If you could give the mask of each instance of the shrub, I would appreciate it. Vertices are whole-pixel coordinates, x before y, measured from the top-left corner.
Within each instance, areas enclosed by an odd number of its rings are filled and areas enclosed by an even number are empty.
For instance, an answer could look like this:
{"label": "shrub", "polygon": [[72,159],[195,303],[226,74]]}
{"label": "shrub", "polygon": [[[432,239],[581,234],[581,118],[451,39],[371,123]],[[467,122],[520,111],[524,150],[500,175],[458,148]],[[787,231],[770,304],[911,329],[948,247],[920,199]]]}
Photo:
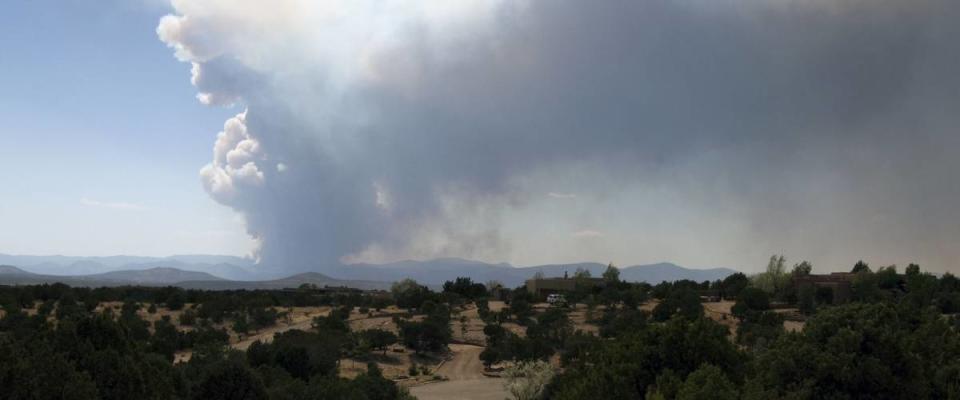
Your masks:
{"label": "shrub", "polygon": [[507,389],[516,400],[535,400],[541,398],[546,386],[553,378],[557,374],[552,365],[547,362],[541,361],[534,361],[532,362],[520,362],[509,367],[504,371],[503,375],[506,381],[505,385]]}

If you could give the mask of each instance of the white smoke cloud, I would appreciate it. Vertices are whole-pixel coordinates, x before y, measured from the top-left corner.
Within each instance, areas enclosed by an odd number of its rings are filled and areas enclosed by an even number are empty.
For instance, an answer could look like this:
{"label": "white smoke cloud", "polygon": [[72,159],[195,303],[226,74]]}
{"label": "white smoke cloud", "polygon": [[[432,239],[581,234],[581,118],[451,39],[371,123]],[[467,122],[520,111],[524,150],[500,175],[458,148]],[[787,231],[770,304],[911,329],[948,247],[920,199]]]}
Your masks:
{"label": "white smoke cloud", "polygon": [[[295,269],[327,266],[342,261],[380,261],[409,257],[460,256],[496,260],[552,262],[556,251],[574,260],[624,258],[623,263],[668,259],[696,264],[743,266],[778,250],[831,265],[873,255],[885,261],[916,260],[944,268],[960,260],[960,252],[944,244],[960,237],[950,200],[960,200],[952,172],[960,165],[945,149],[956,145],[957,115],[944,106],[958,101],[958,51],[949,38],[957,35],[958,4],[945,0],[828,2],[708,1],[441,1],[173,0],[174,14],[163,18],[156,32],[181,61],[190,63],[199,101],[212,105],[238,104],[247,111],[229,120],[215,142],[213,161],[200,172],[210,196],[242,213],[265,263]],[[577,247],[576,225],[596,227],[591,247]],[[557,202],[575,195],[549,191],[570,186],[589,194],[591,201]],[[604,254],[567,254],[581,250]]]}
{"label": "white smoke cloud", "polygon": [[263,185],[264,175],[257,166],[257,161],[263,160],[264,156],[261,152],[259,142],[249,134],[245,122],[245,113],[241,113],[227,121],[224,126],[224,130],[218,134],[214,147],[214,154],[213,161],[201,169],[200,173],[205,189],[217,200],[226,204],[231,204],[238,192],[245,187],[255,187]]}

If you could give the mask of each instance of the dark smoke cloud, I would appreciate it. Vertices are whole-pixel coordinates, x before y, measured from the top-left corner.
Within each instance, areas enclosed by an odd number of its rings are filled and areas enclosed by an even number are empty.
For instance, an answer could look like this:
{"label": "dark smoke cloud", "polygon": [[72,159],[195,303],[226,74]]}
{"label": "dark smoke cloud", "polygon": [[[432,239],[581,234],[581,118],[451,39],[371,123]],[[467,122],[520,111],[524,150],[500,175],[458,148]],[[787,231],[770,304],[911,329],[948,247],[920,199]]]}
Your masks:
{"label": "dark smoke cloud", "polygon": [[[617,258],[623,263],[669,259],[684,263],[756,269],[771,252],[811,260],[822,270],[845,268],[861,257],[879,263],[919,261],[936,270],[949,270],[960,261],[960,226],[957,148],[960,53],[956,45],[960,4],[952,1],[580,1],[501,1],[487,2],[279,2],[268,6],[227,1],[173,2],[178,15],[163,18],[157,32],[182,60],[192,63],[200,100],[209,104],[242,104],[247,111],[228,122],[216,142],[214,161],[200,173],[212,197],[244,214],[263,263],[294,270],[334,264],[341,261],[456,256],[515,261],[570,261]],[[563,201],[580,204],[569,211],[547,212]]]}

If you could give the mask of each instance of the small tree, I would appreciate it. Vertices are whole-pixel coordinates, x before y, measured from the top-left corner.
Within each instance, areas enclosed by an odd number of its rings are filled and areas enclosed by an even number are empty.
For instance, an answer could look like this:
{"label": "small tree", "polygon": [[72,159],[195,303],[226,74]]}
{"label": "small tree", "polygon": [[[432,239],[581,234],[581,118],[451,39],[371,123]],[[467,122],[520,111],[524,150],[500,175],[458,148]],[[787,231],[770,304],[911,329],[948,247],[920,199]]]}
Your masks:
{"label": "small tree", "polygon": [[802,285],[798,290],[798,310],[805,315],[812,315],[816,310],[816,291],[813,285],[808,284],[806,285]]}
{"label": "small tree", "polygon": [[677,394],[677,400],[734,400],[739,398],[739,394],[737,388],[726,376],[720,368],[709,364],[704,364],[689,375]]}
{"label": "small tree", "polygon": [[233,325],[233,330],[238,334],[246,334],[250,329],[250,325],[246,313],[240,313],[235,319]]}
{"label": "small tree", "polygon": [[913,263],[909,264],[904,273],[908,276],[915,276],[920,274],[920,268],[918,264]]}
{"label": "small tree", "polygon": [[499,352],[496,348],[488,346],[480,353],[479,357],[482,362],[486,368],[490,368],[492,364],[496,363],[500,360],[500,356]]}
{"label": "small tree", "polygon": [[197,399],[243,399],[247,400],[268,399],[265,387],[259,377],[248,368],[241,363],[229,361],[221,361],[206,368],[202,378],[193,390],[193,397]]}
{"label": "small tree", "polygon": [[807,261],[802,261],[801,263],[795,264],[792,271],[792,275],[795,277],[799,277],[806,276],[810,275],[812,271],[812,264]]}
{"label": "small tree", "polygon": [[181,290],[177,289],[178,290],[173,291],[170,295],[165,301],[167,308],[174,311],[182,309],[185,303],[184,296]]}
{"label": "small tree", "polygon": [[185,326],[193,326],[196,322],[197,317],[195,312],[191,310],[186,310],[181,313],[179,319],[180,325]]}
{"label": "small tree", "polygon": [[851,271],[852,273],[871,272],[871,270],[868,264],[861,260],[860,259],[855,265]]}
{"label": "small tree", "polygon": [[369,329],[361,332],[360,335],[362,339],[372,348],[382,350],[385,355],[387,347],[397,342],[397,337],[394,333],[381,329]]}
{"label": "small tree", "polygon": [[602,275],[602,278],[609,284],[614,284],[620,282],[620,271],[613,263],[609,263],[606,269]]}
{"label": "small tree", "polygon": [[395,283],[391,286],[391,291],[398,307],[401,308],[417,308],[425,301],[430,299],[435,295],[425,286],[420,285],[417,281],[410,279],[405,279]]}
{"label": "small tree", "polygon": [[458,277],[453,281],[446,281],[443,286],[444,293],[454,293],[469,299],[474,299],[484,297],[487,295],[487,290],[486,286],[480,283],[474,283],[470,277]]}
{"label": "small tree", "polygon": [[759,289],[749,287],[740,292],[737,302],[731,308],[731,313],[741,321],[748,320],[753,321],[758,313],[769,309],[770,305],[769,295],[765,292]]}
{"label": "small tree", "polygon": [[786,273],[785,268],[786,258],[782,255],[773,255],[770,259],[766,268],[766,271],[755,276],[753,279],[755,286],[771,294],[776,295],[780,294],[782,290],[791,277]]}
{"label": "small tree", "polygon": [[720,287],[722,292],[722,296],[727,299],[732,298],[736,298],[742,290],[748,286],[750,282],[745,274],[739,272],[730,275],[723,280],[720,284]]}
{"label": "small tree", "polygon": [[505,387],[511,394],[515,400],[535,400],[541,398],[545,387],[552,380],[556,373],[552,365],[547,362],[538,360],[531,362],[521,362],[509,367],[504,371],[503,375],[506,380]]}

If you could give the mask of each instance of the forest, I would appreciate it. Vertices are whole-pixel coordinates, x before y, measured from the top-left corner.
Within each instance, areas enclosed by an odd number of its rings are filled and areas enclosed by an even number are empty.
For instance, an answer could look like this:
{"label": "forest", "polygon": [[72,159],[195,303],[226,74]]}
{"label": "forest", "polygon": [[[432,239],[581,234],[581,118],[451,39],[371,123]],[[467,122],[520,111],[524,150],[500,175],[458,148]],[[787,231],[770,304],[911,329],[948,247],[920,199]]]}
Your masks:
{"label": "forest", "polygon": [[[825,288],[807,284],[813,267],[804,261],[788,268],[782,256],[772,257],[765,272],[751,276],[738,273],[714,282],[677,281],[654,284],[623,282],[612,264],[599,280],[580,270],[571,279],[582,280],[560,305],[545,305],[543,295],[461,277],[435,290],[411,280],[397,282],[389,293],[304,286],[287,290],[209,291],[141,287],[85,288],[62,285],[0,286],[0,398],[13,399],[410,399],[410,379],[443,380],[442,376],[427,377],[426,366],[409,365],[409,372],[385,374],[385,362],[401,352],[412,361],[441,359],[452,343],[478,343],[485,372],[503,379],[514,399],[960,399],[960,280],[951,274],[933,275],[912,264],[901,273],[895,265],[874,269],[860,261],[848,271],[849,294],[843,301]],[[294,310],[311,307],[327,309],[300,328],[278,330],[269,341],[259,339],[240,349],[235,343],[283,324]],[[382,315],[385,328],[356,328],[357,316]],[[468,310],[477,316],[479,339],[468,335]],[[346,374],[347,362],[366,364],[359,372]],[[728,304],[729,312],[711,313],[710,304]]]}

